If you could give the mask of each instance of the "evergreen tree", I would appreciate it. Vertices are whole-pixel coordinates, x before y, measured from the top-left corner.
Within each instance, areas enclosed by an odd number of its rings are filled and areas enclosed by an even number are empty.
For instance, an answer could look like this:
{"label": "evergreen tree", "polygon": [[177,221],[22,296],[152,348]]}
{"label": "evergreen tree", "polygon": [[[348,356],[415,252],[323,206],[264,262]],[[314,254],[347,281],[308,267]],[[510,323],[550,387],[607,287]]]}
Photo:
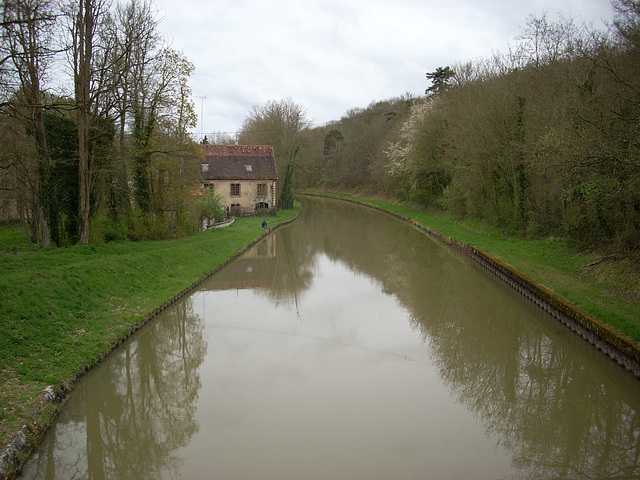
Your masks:
{"label": "evergreen tree", "polygon": [[455,76],[455,72],[448,66],[446,67],[438,67],[435,72],[430,72],[426,73],[426,78],[432,82],[432,86],[426,89],[425,93],[428,95],[431,94],[438,94],[444,92],[449,86],[449,80]]}

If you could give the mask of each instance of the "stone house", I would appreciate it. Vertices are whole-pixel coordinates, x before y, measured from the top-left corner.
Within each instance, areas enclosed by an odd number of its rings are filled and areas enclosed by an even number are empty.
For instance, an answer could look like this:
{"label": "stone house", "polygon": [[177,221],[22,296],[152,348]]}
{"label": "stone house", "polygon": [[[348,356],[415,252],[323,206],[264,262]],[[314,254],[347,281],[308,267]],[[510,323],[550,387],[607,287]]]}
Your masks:
{"label": "stone house", "polygon": [[203,145],[204,158],[201,167],[203,188],[214,191],[221,196],[228,213],[235,215],[252,215],[258,211],[271,210],[276,208],[277,171],[273,146],[221,145]]}

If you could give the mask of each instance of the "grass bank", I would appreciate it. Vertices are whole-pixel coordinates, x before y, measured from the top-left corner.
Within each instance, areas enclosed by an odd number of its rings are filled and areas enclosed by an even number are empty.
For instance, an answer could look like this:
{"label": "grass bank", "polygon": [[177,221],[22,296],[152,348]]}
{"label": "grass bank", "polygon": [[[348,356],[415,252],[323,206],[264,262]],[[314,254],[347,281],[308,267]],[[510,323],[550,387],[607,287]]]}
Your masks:
{"label": "grass bank", "polygon": [[333,197],[347,199],[382,209],[401,216],[437,231],[448,237],[478,248],[508,264],[535,282],[551,290],[572,304],[603,322],[614,327],[636,342],[640,342],[640,259],[638,255],[618,256],[609,256],[596,252],[584,252],[569,247],[563,241],[556,239],[532,240],[505,236],[497,229],[482,222],[471,221],[444,215],[421,212],[393,201],[348,195],[328,194]]}
{"label": "grass bank", "polygon": [[[51,248],[28,253],[20,225],[0,227],[0,371],[0,439],[3,449],[24,424],[46,423],[47,418],[34,418],[39,396],[45,387],[59,384],[73,378],[96,363],[151,312],[229,259],[265,233],[261,226],[262,218],[239,218],[231,226],[198,233],[181,239],[166,241],[109,243],[102,246],[88,245],[61,249]],[[267,219],[272,227],[293,219],[301,210],[297,203],[293,210],[281,211],[274,217]],[[40,416],[49,414],[38,411]]]}

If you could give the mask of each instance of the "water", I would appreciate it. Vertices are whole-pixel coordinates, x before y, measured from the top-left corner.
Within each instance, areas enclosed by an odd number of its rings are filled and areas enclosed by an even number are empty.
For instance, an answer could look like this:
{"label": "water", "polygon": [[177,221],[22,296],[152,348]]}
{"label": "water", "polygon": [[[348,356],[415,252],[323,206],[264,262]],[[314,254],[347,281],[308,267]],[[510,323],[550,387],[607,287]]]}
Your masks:
{"label": "water", "polygon": [[339,201],[304,198],[304,215],[291,226],[277,231],[119,347],[110,358],[79,382],[62,414],[24,470],[22,478],[65,479],[180,479],[359,479],[640,478],[640,382],[553,319],[461,255],[388,216]]}

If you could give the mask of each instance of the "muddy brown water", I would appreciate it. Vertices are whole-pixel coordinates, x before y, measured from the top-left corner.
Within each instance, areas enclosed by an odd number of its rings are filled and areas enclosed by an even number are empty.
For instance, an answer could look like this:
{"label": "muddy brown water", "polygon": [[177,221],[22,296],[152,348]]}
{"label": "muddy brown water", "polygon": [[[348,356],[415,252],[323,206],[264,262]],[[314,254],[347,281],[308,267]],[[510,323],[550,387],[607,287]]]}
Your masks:
{"label": "muddy brown water", "polygon": [[23,479],[377,479],[640,478],[640,382],[555,320],[463,256],[409,226],[378,212],[336,200],[305,198],[302,218],[269,236],[141,330],[80,381],[60,416],[22,472]]}

